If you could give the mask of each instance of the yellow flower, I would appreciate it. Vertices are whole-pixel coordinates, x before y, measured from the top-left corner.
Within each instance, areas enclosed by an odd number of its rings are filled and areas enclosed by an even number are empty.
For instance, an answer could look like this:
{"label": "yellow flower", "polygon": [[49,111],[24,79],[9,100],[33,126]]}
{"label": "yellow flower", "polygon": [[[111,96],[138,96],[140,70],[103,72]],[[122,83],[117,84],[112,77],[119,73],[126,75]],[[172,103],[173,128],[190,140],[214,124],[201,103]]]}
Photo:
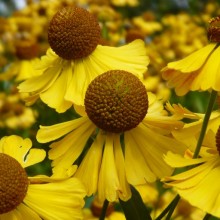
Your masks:
{"label": "yellow flower", "polygon": [[111,0],[111,3],[116,6],[123,7],[121,6],[126,6],[127,5],[131,7],[134,7],[139,5],[139,1],[137,0],[117,0],[119,1],[115,0]]}
{"label": "yellow flower", "polygon": [[74,104],[83,105],[86,90],[89,84],[94,78],[102,73],[111,69],[120,69],[129,70],[141,77],[143,73],[147,70],[148,60],[146,53],[145,45],[143,41],[137,40],[127,45],[115,48],[114,47],[98,45],[101,37],[100,32],[100,28],[97,21],[89,12],[84,9],[76,7],[74,8],[68,7],[60,10],[55,15],[49,25],[48,37],[51,48],[48,49],[47,54],[43,56],[37,68],[42,71],[42,74],[25,81],[19,85],[19,91],[23,93],[28,93],[31,95],[27,98],[27,102],[32,103],[40,97],[42,101],[46,103],[50,107],[56,109],[57,112],[64,112]]}
{"label": "yellow flower", "polygon": [[34,70],[33,66],[38,60],[39,46],[34,39],[27,39],[25,40],[17,40],[14,46],[15,46],[15,61],[10,64],[7,69],[4,73],[0,74],[0,80],[10,80],[14,78],[15,78],[15,81],[21,81],[27,79],[36,75],[40,74],[39,72]]}
{"label": "yellow flower", "polygon": [[210,44],[195,52],[185,58],[181,60],[169,63],[162,71],[162,75],[165,80],[167,80],[168,86],[174,87],[177,95],[181,96],[185,95],[188,91],[203,91],[211,89],[218,91],[220,91],[220,86],[219,81],[220,75],[218,70],[219,68],[218,58],[220,54],[220,49],[217,43],[211,43]]}
{"label": "yellow flower", "polygon": [[[168,116],[163,107],[163,103],[157,100],[153,94],[147,93],[145,87],[137,77],[128,72],[120,70],[111,70],[95,78],[88,87],[85,98],[85,111],[82,117],[77,119],[50,126],[41,126],[37,134],[37,141],[45,143],[64,137],[50,145],[49,158],[54,161],[52,163],[54,173],[58,169],[68,169],[74,162],[79,165],[75,175],[83,182],[86,187],[88,196],[98,192],[98,197],[101,202],[106,199],[112,202],[119,198],[126,201],[131,197],[129,184],[136,185],[144,184],[147,182],[154,182],[156,179],[172,173],[172,169],[163,161],[163,154],[169,151],[183,153],[185,146],[164,134],[170,134],[170,130],[181,128],[184,124],[179,121],[180,117],[172,116]],[[83,160],[79,155],[84,156]],[[77,163],[82,159],[81,164]]]}
{"label": "yellow flower", "polygon": [[84,204],[83,196],[85,196],[85,192],[81,183],[75,178],[63,179],[65,178],[55,178],[43,176],[28,177],[26,173],[25,168],[40,162],[45,158],[46,154],[45,150],[31,148],[32,143],[30,139],[23,139],[18,136],[13,135],[4,137],[0,140],[0,189],[1,187],[0,195],[1,199],[0,204],[0,220],[7,220],[17,219],[30,220],[39,220],[43,219],[47,220],[74,219],[82,219],[81,207],[82,208]]}
{"label": "yellow flower", "polygon": [[165,156],[165,160],[170,166],[180,168],[178,167],[194,166],[194,167],[186,171],[176,175],[164,178],[163,180],[167,186],[173,187],[178,192],[180,196],[186,200],[192,205],[199,208],[204,211],[209,213],[217,217],[220,217],[220,208],[219,210],[220,202],[220,192],[219,183],[218,179],[220,174],[220,159],[219,154],[220,150],[219,141],[219,130],[216,136],[216,147],[215,144],[215,134],[211,129],[207,134],[206,139],[211,139],[206,143],[209,143],[202,152],[202,157],[197,159],[188,158],[184,158],[181,156],[170,152]]}
{"label": "yellow flower", "polygon": [[207,34],[210,44],[198,50],[185,58],[181,60],[169,63],[162,71],[162,77],[168,81],[168,85],[175,88],[176,93],[180,96],[185,95],[189,91],[204,91],[212,89],[216,91],[220,91],[220,83],[219,65],[218,58],[220,54],[219,44],[220,42],[220,38],[219,36],[220,30],[219,26],[220,22],[220,17],[218,17],[211,19],[208,27]]}
{"label": "yellow flower", "polygon": [[22,128],[27,128],[31,126],[35,123],[36,119],[36,112],[32,109],[28,107],[25,106],[21,101],[21,99],[20,94],[16,93],[12,94],[0,93],[0,127],[5,127],[13,129]]}

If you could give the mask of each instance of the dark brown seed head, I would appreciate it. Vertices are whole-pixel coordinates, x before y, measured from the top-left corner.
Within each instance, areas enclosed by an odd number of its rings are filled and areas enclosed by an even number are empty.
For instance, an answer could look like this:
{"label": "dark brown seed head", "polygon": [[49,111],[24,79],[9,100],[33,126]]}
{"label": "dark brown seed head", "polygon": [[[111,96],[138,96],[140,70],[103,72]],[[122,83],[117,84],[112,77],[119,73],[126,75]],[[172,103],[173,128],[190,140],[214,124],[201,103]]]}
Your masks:
{"label": "dark brown seed head", "polygon": [[219,127],[215,137],[216,139],[216,146],[220,156],[220,125]]}
{"label": "dark brown seed head", "polygon": [[148,105],[148,98],[147,93],[145,87],[139,79],[131,73],[121,70],[111,70],[95,78],[90,84],[87,90],[85,97],[85,108],[88,116],[94,124],[98,127],[108,132],[119,133],[129,130],[136,127],[143,119],[147,113]]}
{"label": "dark brown seed head", "polygon": [[36,41],[30,40],[20,40],[16,42],[15,46],[15,50],[16,56],[20,59],[25,60],[29,60],[38,57],[39,51],[39,46]]}
{"label": "dark brown seed head", "polygon": [[6,213],[16,208],[23,200],[26,194],[28,187],[29,182],[28,179],[27,175],[24,169],[17,160],[6,154],[2,153],[0,153],[0,214]]}
{"label": "dark brown seed head", "polygon": [[78,59],[86,57],[94,51],[100,40],[101,36],[101,32],[100,27],[96,18],[90,13],[86,10],[82,8],[77,7],[73,7],[69,6],[71,7],[66,7],[58,11],[54,16],[51,21],[49,25],[48,32],[48,40],[51,47],[57,55],[63,58],[68,60],[73,59]]}
{"label": "dark brown seed head", "polygon": [[211,42],[219,43],[220,41],[220,16],[213,18],[209,21],[209,24],[207,32],[208,40]]}

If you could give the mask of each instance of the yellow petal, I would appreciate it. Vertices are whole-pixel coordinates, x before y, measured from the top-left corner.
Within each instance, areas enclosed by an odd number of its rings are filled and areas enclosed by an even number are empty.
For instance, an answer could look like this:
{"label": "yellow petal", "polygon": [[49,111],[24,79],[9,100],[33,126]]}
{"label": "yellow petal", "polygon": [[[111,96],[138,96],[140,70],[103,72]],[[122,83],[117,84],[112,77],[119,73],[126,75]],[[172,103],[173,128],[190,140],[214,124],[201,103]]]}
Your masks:
{"label": "yellow petal", "polygon": [[80,126],[82,126],[88,121],[88,117],[82,117],[80,118],[66,122],[61,123],[50,126],[40,126],[40,128],[37,133],[37,135],[36,137],[39,142],[44,143],[52,141],[57,139],[65,135],[74,130]]}
{"label": "yellow petal", "polygon": [[[22,202],[17,208],[17,209],[19,212],[21,216],[21,219],[24,220],[41,220],[40,216],[30,208],[24,204]],[[12,218],[8,218],[8,220],[10,219]],[[1,220],[1,216],[0,218]]]}
{"label": "yellow petal", "polygon": [[178,151],[181,153],[185,152],[183,150],[184,146],[180,144],[176,141],[174,139],[163,136],[153,131],[146,127],[141,124],[139,124],[139,126],[132,130],[133,136],[135,137],[139,147],[140,151],[144,157],[150,170],[159,178],[171,174],[173,169],[169,166],[163,160],[163,154],[170,150],[174,151]]}
{"label": "yellow petal", "polygon": [[52,143],[50,146],[52,149],[48,151],[49,158],[53,160],[52,165],[54,167],[54,172],[56,172],[55,170],[58,169],[63,168],[67,169],[71,167],[71,166],[74,162],[79,156],[82,152],[89,138],[94,131],[94,125],[89,121],[87,121],[87,123],[80,127],[79,127],[64,137],[64,138],[57,142]]}
{"label": "yellow petal", "polygon": [[165,156],[164,154],[164,159],[166,162],[168,164],[173,167],[184,167],[198,164],[203,162],[207,160],[203,158],[191,159],[185,158],[181,155],[172,153],[173,152],[168,152]]}
{"label": "yellow petal", "polygon": [[136,140],[135,136],[132,135],[132,132],[127,131],[129,132],[125,132],[124,136],[125,146],[125,166],[127,178],[129,183],[133,185],[145,184],[147,182],[154,182],[156,179],[156,175],[149,169],[148,165],[139,148],[139,146]]}
{"label": "yellow petal", "polygon": [[66,93],[65,99],[72,102],[77,105],[84,105],[84,99],[86,90],[91,81],[97,76],[107,71],[117,69],[122,69],[130,72],[142,78],[144,72],[147,70],[147,66],[149,62],[149,58],[147,57],[144,42],[140,40],[136,40],[131,43],[120,47],[111,47],[98,45],[97,47],[91,55],[83,59],[72,61],[73,75]]}
{"label": "yellow petal", "polygon": [[11,156],[17,160],[24,168],[42,161],[45,157],[46,156],[46,152],[42,149],[31,149],[32,144],[31,140],[27,138],[25,139],[15,135],[10,135],[12,136],[7,136],[1,139],[0,144],[0,151]]}
{"label": "yellow petal", "polygon": [[120,137],[117,133],[116,135],[113,135],[114,148],[115,162],[118,175],[119,181],[121,188],[122,189],[118,191],[119,196],[121,200],[126,201],[129,199],[130,199],[131,195],[130,187],[127,180],[125,169],[125,165],[124,156],[123,154],[121,145],[120,141]]}
{"label": "yellow petal", "polygon": [[179,174],[173,176],[167,177],[161,180],[163,181],[167,181],[166,185],[171,186],[177,187],[179,189],[188,189],[194,187],[196,187],[207,175],[211,170],[212,168],[212,164],[214,164],[216,162],[212,160],[211,161],[204,163],[201,165],[197,166]]}
{"label": "yellow petal", "polygon": [[83,199],[85,195],[85,190],[82,184],[77,178],[71,178],[64,181],[60,181],[56,182],[41,184],[33,184],[29,185],[28,191],[26,196],[23,202],[42,217],[42,218],[50,220],[68,220],[74,217],[74,219],[82,219],[82,215],[81,210],[84,205],[84,201]]}
{"label": "yellow petal", "polygon": [[44,73],[39,75],[40,76],[35,76],[28,79],[23,82],[18,86],[19,92],[26,93],[30,92],[31,93],[38,93],[42,92],[46,90],[56,81],[62,70],[62,65],[58,65],[47,69]]}
{"label": "yellow petal", "polygon": [[16,81],[21,81],[32,77],[39,74],[38,73],[38,72],[34,70],[33,65],[33,64],[36,60],[37,59],[33,59],[31,60],[21,60],[20,63],[20,68],[18,73],[17,74]]}
{"label": "yellow petal", "polygon": [[[96,193],[97,189],[99,174],[101,164],[103,147],[104,146],[105,136],[103,136],[100,131],[93,143],[83,159],[83,160],[80,165],[76,172],[75,177],[79,178],[83,183],[85,186],[87,192],[87,196],[91,196],[91,195]],[[89,174],[93,173],[92,174],[92,175]]]}
{"label": "yellow petal", "polygon": [[68,101],[64,100],[64,97],[66,92],[66,88],[67,88],[72,75],[72,71],[70,63],[67,63],[70,65],[63,66],[63,70],[56,80],[47,90],[40,94],[40,97],[44,103],[45,103],[50,107],[56,109],[56,110],[58,113],[62,113],[64,112],[72,106],[72,103]]}
{"label": "yellow petal", "polygon": [[[220,203],[220,199],[219,181],[216,181],[218,178],[220,174],[220,168],[219,157],[215,157],[214,161],[207,163],[204,168],[202,172],[205,172],[206,174],[201,181],[197,181],[197,176],[199,175],[195,175],[190,179],[185,181],[187,184],[187,181],[191,181],[191,179],[195,179],[193,180],[199,183],[190,188],[183,189],[179,189],[177,184],[174,186],[178,188],[176,188],[181,197],[182,197],[187,200],[190,204],[199,208],[206,212],[207,212],[217,217],[220,217],[220,211],[219,207]],[[209,171],[208,173],[207,171],[207,167]]]}
{"label": "yellow petal", "polygon": [[166,70],[168,69],[172,69],[180,71],[183,73],[190,73],[195,71],[199,69],[205,63],[208,58],[210,53],[212,53],[217,44],[214,43],[212,43],[196,51],[185,58],[178,61],[176,61],[168,63],[167,67],[163,70],[161,71],[165,71],[163,74],[163,75],[166,80]]}
{"label": "yellow petal", "polygon": [[111,202],[117,201],[118,197],[118,191],[121,190],[118,177],[115,161],[114,157],[113,144],[113,138],[112,134],[108,133],[106,136],[106,141],[103,154],[101,167],[99,176],[98,189],[98,197],[100,201],[104,201],[106,199]]}
{"label": "yellow petal", "polygon": [[[5,213],[0,215],[0,220],[10,220],[8,219],[12,220],[10,219],[15,220],[23,220],[22,216],[20,212],[16,209],[15,209],[7,213]],[[24,220],[28,220],[29,219],[24,219]]]}

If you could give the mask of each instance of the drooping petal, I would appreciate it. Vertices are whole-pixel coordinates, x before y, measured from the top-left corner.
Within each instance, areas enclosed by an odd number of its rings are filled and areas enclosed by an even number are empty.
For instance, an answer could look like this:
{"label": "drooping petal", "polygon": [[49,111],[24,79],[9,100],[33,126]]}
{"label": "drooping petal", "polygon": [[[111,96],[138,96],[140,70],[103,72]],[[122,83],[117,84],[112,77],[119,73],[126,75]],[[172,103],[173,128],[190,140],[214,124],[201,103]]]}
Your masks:
{"label": "drooping petal", "polygon": [[156,180],[156,176],[149,168],[140,150],[135,138],[132,134],[131,132],[126,132],[124,137],[125,143],[125,163],[126,175],[129,183],[133,185],[145,184],[147,182],[153,182]]}
{"label": "drooping petal", "polygon": [[[135,184],[138,184],[139,180],[141,182],[139,184],[143,184],[143,180],[148,181],[146,182],[151,182],[155,181],[155,178],[160,178],[171,174],[173,170],[170,166],[167,165],[163,159],[163,155],[169,151],[177,152],[183,154],[186,147],[181,143],[172,138],[164,136],[158,133],[157,133],[150,129],[141,122],[137,127],[132,130],[125,133],[125,162],[127,159],[126,169],[130,169],[128,171],[130,175],[133,174],[133,178],[129,180],[134,182],[136,178]],[[136,154],[139,159],[135,161],[133,160],[132,166],[128,164],[132,159]],[[136,176],[138,171],[138,173],[142,172],[142,180],[134,177],[135,174]],[[133,150],[133,154],[128,152]],[[128,143],[132,141],[133,145]],[[126,147],[129,146],[129,148]],[[140,174],[137,175],[140,176]]]}
{"label": "drooping petal", "polygon": [[127,180],[125,169],[125,162],[120,141],[120,137],[118,134],[114,134],[113,136],[114,148],[115,162],[118,175],[119,181],[121,188],[122,189],[118,191],[119,196],[121,200],[126,201],[129,199],[130,199],[131,195],[130,187]]}
{"label": "drooping petal", "polygon": [[219,207],[220,203],[220,199],[219,181],[217,181],[220,174],[220,164],[219,155],[215,155],[209,158],[205,158],[208,160],[201,164],[196,167],[179,174],[164,179],[164,180],[168,186],[173,186],[180,196],[186,200],[192,205],[201,209],[204,211],[209,213],[217,217],[220,217],[220,211]]}
{"label": "drooping petal", "polygon": [[[22,202],[16,209],[18,210],[21,216],[21,219],[24,220],[30,220],[28,219],[35,220],[41,220],[40,216],[30,208],[24,204]],[[1,220],[1,216],[0,218]],[[9,217],[8,219],[10,219]]]}
{"label": "drooping petal", "polygon": [[187,158],[189,159],[184,158],[182,155],[171,153],[173,152],[168,152],[164,157],[164,159],[168,165],[169,164],[172,167],[184,167],[192,165],[196,165],[197,164],[202,163],[207,160],[203,158],[191,159]]}
{"label": "drooping petal", "polygon": [[100,201],[104,201],[106,199],[111,202],[117,201],[118,197],[118,193],[121,189],[118,177],[117,170],[115,162],[113,144],[113,138],[112,134],[108,133],[106,136],[106,140],[103,154],[102,158],[102,162],[100,170],[98,186],[98,197]]}
{"label": "drooping petal", "polygon": [[187,73],[185,74],[193,72],[201,68],[204,63],[205,63],[209,56],[213,51],[213,50],[216,46],[216,44],[212,43],[196,51],[185,58],[178,61],[176,61],[168,63],[167,67],[165,67],[162,74],[164,78],[165,79],[167,80],[169,76],[168,72],[165,72],[169,69],[173,69],[181,72],[184,73],[182,74]]}
{"label": "drooping petal", "polygon": [[87,121],[87,123],[80,127],[76,129],[59,141],[55,142],[50,145],[51,149],[48,153],[49,157],[49,158],[53,160],[52,164],[53,168],[54,173],[58,169],[62,168],[67,169],[71,167],[71,166],[79,156],[82,152],[89,138],[94,131],[95,129],[94,125],[89,121]]}
{"label": "drooping petal", "polygon": [[84,205],[84,201],[83,199],[85,195],[85,190],[82,184],[77,178],[71,178],[66,180],[42,184],[33,184],[29,185],[29,188],[26,196],[23,202],[42,217],[42,218],[50,220],[58,220],[62,219],[65,220],[74,219],[78,220],[83,219],[82,215],[81,210]]}
{"label": "drooping petal", "polygon": [[80,165],[76,172],[75,177],[79,178],[83,183],[85,186],[87,192],[87,196],[91,196],[93,194],[97,192],[97,188],[99,176],[99,173],[102,159],[102,155],[105,138],[106,137],[101,134],[101,132],[99,132],[93,143],[83,159],[83,160]]}
{"label": "drooping petal", "polygon": [[91,55],[83,59],[77,60],[72,62],[73,70],[73,76],[71,80],[65,96],[65,99],[72,102],[77,105],[84,105],[84,99],[86,90],[91,81],[97,76],[107,71],[116,69],[128,71],[142,78],[143,74],[147,69],[147,66],[149,62],[149,58],[147,57],[144,42],[140,40],[136,40],[129,44],[119,47],[114,47],[104,46],[98,45],[97,47]]}
{"label": "drooping petal", "polygon": [[66,88],[68,88],[69,82],[71,79],[72,75],[72,71],[70,63],[67,63],[67,65],[63,66],[63,70],[54,83],[45,91],[41,93],[40,92],[40,97],[44,103],[45,103],[50,107],[56,109],[57,112],[62,113],[64,112],[72,106],[72,103],[68,101],[67,101],[62,97],[64,97],[66,92]]}
{"label": "drooping petal", "polygon": [[[20,212],[16,209],[15,209],[11,211],[0,215],[0,220],[10,220],[8,219],[17,220],[23,220],[23,219]],[[27,220],[29,219],[24,219]],[[37,220],[39,220],[38,218]]]}
{"label": "drooping petal", "polygon": [[39,75],[40,76],[35,76],[28,79],[23,82],[18,86],[19,92],[24,93],[32,93],[34,94],[42,92],[46,90],[56,81],[62,70],[62,65],[58,65],[47,69],[44,73]]}
{"label": "drooping petal", "polygon": [[218,45],[214,43],[210,43],[210,44],[195,52],[185,58],[181,60],[169,63],[162,71],[162,76],[167,82],[170,87],[174,87],[177,95],[181,96],[185,94],[189,91],[202,90],[204,91],[209,89],[213,89],[219,92],[220,88],[220,84],[218,79],[220,78],[219,72],[220,66],[218,60],[220,54],[220,50]]}
{"label": "drooping petal", "polygon": [[57,139],[67,134],[72,131],[81,126],[88,121],[88,118],[86,117],[82,117],[77,119],[50,126],[40,126],[40,128],[37,133],[37,135],[36,137],[39,142],[44,143],[52,141]]}

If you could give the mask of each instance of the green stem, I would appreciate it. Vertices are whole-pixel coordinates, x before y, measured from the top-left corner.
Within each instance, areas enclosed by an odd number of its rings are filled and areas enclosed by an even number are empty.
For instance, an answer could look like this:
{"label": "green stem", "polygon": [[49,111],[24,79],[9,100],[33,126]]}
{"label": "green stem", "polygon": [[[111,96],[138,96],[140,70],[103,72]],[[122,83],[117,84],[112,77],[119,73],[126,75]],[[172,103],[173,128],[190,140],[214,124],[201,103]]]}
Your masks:
{"label": "green stem", "polygon": [[[217,95],[217,91],[213,90],[212,91],[210,95],[209,101],[205,115],[202,125],[201,131],[200,134],[195,151],[193,157],[193,158],[197,158],[199,155],[199,154],[202,144],[206,131],[210,117],[211,114],[214,106]],[[156,219],[156,220],[160,220],[163,217],[168,213],[166,220],[169,220],[171,217],[180,199],[180,197],[178,194],[164,210]],[[209,218],[210,217],[207,213],[207,217],[204,218],[205,220]]]}
{"label": "green stem", "polygon": [[205,116],[203,122],[200,134],[195,151],[193,157],[193,158],[197,158],[199,155],[199,154],[202,144],[206,131],[207,127],[210,117],[211,113],[213,109],[214,104],[217,96],[217,91],[213,90],[211,91],[213,92],[211,92],[209,101]]}
{"label": "green stem", "polygon": [[178,196],[177,194],[176,196],[170,203],[163,211],[156,219],[157,220],[161,220],[169,211],[173,209],[173,206],[175,209],[174,204],[176,207],[176,201],[178,204],[178,202],[180,198],[179,194]]}
{"label": "green stem", "polygon": [[106,216],[107,209],[109,204],[109,201],[107,200],[105,200],[103,204],[103,205],[100,217],[99,216],[99,220],[104,220]]}
{"label": "green stem", "polygon": [[178,194],[173,200],[171,204],[172,204],[170,207],[170,209],[166,217],[166,220],[169,220],[171,217],[180,199],[180,197]]}
{"label": "green stem", "polygon": [[203,220],[207,220],[211,218],[212,216],[212,215],[208,213],[204,216]]}

